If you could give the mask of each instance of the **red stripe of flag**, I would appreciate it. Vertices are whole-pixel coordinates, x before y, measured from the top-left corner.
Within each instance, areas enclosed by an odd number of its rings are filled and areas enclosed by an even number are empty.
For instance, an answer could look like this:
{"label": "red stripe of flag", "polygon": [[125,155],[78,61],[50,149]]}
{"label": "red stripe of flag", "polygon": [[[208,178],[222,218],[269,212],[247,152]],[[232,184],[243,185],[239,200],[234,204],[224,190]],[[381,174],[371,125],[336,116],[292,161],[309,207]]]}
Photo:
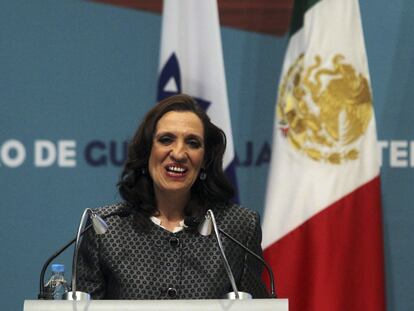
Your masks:
{"label": "red stripe of flag", "polygon": [[289,298],[290,311],[381,311],[385,310],[385,299],[383,261],[382,220],[380,204],[380,178],[377,177],[328,207],[264,250],[265,259],[273,266],[276,282],[278,298]]}

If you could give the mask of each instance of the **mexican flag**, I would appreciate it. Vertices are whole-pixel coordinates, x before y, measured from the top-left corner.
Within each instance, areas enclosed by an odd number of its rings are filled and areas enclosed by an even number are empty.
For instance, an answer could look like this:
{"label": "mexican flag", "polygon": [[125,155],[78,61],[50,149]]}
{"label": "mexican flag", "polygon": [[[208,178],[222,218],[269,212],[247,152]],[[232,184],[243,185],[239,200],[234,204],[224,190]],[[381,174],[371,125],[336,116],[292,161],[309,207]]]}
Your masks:
{"label": "mexican flag", "polygon": [[289,41],[280,80],[275,119],[273,148],[263,225],[263,241],[264,255],[274,269],[278,297],[289,298],[290,311],[332,311],[385,310],[384,272],[379,167],[377,159],[377,138],[372,96],[358,1],[354,0],[300,0],[295,2]]}

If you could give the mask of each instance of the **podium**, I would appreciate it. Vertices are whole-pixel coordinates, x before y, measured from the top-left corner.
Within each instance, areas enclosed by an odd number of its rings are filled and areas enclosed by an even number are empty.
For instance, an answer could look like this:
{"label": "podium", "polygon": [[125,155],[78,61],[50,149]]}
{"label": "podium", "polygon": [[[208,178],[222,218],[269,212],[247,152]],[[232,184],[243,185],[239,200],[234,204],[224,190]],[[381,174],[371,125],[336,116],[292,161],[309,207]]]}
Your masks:
{"label": "podium", "polygon": [[34,300],[25,300],[24,305],[24,311],[112,311],[116,310],[129,311],[253,311],[288,311],[288,299],[262,299],[242,300],[212,299],[210,300],[108,300],[72,301]]}

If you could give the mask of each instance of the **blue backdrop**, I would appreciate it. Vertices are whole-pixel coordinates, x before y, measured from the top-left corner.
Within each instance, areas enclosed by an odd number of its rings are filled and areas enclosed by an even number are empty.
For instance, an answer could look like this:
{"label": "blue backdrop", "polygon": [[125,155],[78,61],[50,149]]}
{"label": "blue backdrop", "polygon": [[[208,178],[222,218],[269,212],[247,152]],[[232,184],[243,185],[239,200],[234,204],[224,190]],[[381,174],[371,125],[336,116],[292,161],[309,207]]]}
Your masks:
{"label": "blue backdrop", "polygon": [[[0,295],[4,310],[22,310],[23,299],[34,299],[37,294],[40,268],[47,257],[75,234],[80,215],[85,208],[108,204],[119,200],[115,185],[120,173],[120,164],[125,156],[124,144],[131,136],[144,114],[155,102],[161,22],[159,15],[81,1],[58,0],[29,1],[2,0],[0,4],[0,183],[1,204],[0,211],[1,260],[0,271],[2,289]],[[414,38],[411,33],[414,26],[414,4],[409,0],[361,0],[362,15],[372,83],[383,165],[382,170],[383,209],[388,310],[413,310],[412,287],[414,276],[411,264],[414,253],[411,229],[414,223],[414,210],[411,203],[414,197],[414,142],[412,125],[414,113],[411,103],[414,96]],[[265,192],[278,79],[286,45],[286,39],[222,27],[224,57],[238,165],[237,170],[242,204],[262,213]],[[71,251],[60,260],[70,266]]]}

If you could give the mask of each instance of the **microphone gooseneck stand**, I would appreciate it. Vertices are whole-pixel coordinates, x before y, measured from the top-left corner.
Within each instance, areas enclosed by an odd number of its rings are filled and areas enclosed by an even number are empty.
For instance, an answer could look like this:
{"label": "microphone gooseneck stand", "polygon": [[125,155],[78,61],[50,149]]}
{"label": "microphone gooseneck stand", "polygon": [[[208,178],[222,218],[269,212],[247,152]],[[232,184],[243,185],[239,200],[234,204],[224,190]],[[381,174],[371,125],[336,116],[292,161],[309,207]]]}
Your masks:
{"label": "microphone gooseneck stand", "polygon": [[[45,287],[45,274],[47,269],[51,262],[55,259],[62,253],[70,246],[75,242],[77,238],[75,237],[58,250],[47,259],[43,266],[40,274],[39,289],[38,300],[42,300],[47,298],[44,287]],[[101,217],[104,219],[106,219],[110,217],[115,216],[125,217],[131,214],[131,211],[128,209],[122,209],[115,211]],[[87,227],[82,230],[81,235],[82,236],[92,228],[94,226],[90,223]]]}
{"label": "microphone gooseneck stand", "polygon": [[221,229],[219,229],[219,232],[242,248],[251,255],[263,264],[267,270],[268,274],[269,274],[270,284],[270,289],[271,293],[270,294],[270,298],[277,298],[275,290],[274,277],[273,272],[271,268],[268,263],[255,253],[233,237]]}
{"label": "microphone gooseneck stand", "polygon": [[[246,246],[226,232],[218,227],[215,220],[213,212],[209,209],[203,220],[198,217],[189,217],[185,219],[185,224],[189,227],[193,228],[197,227],[197,231],[202,235],[206,236],[210,235],[212,231],[211,229],[212,225],[216,229],[227,238],[251,255],[262,264],[264,265],[268,273],[270,282],[270,298],[276,298],[275,284],[274,279],[274,275],[272,270],[269,264],[260,256],[248,248]],[[235,294],[230,292],[226,298],[230,298],[234,299]],[[220,240],[219,247],[221,252],[224,253],[222,249],[221,242]],[[219,235],[215,230],[216,239]],[[239,299],[243,299],[246,297],[238,298]],[[245,293],[249,296],[250,294]],[[213,215],[213,217],[210,216]]]}
{"label": "microphone gooseneck stand", "polygon": [[[47,296],[44,289],[45,285],[44,283],[45,273],[47,269],[51,262],[67,249],[70,246],[76,241],[76,237],[75,237],[66,244],[47,259],[42,268],[40,275],[39,292],[38,297],[39,301],[47,298]],[[92,228],[92,224],[90,224],[81,232],[82,236],[84,234]]]}
{"label": "microphone gooseneck stand", "polygon": [[239,299],[241,298],[232,272],[230,266],[226,257],[224,251],[219,233],[217,225],[215,219],[214,214],[211,209],[206,212],[209,216],[212,222],[215,234],[223,261],[224,266],[230,280],[231,285],[234,293],[234,297],[235,299]]}
{"label": "microphone gooseneck stand", "polygon": [[69,300],[90,300],[90,296],[88,293],[77,291],[76,280],[77,260],[78,258],[79,248],[81,240],[81,234],[86,224],[88,217],[92,217],[94,214],[91,209],[88,208],[84,210],[82,215],[81,220],[79,224],[77,235],[74,247],[74,252],[72,264],[72,281],[71,286],[72,290],[68,292],[64,295],[64,299]]}

